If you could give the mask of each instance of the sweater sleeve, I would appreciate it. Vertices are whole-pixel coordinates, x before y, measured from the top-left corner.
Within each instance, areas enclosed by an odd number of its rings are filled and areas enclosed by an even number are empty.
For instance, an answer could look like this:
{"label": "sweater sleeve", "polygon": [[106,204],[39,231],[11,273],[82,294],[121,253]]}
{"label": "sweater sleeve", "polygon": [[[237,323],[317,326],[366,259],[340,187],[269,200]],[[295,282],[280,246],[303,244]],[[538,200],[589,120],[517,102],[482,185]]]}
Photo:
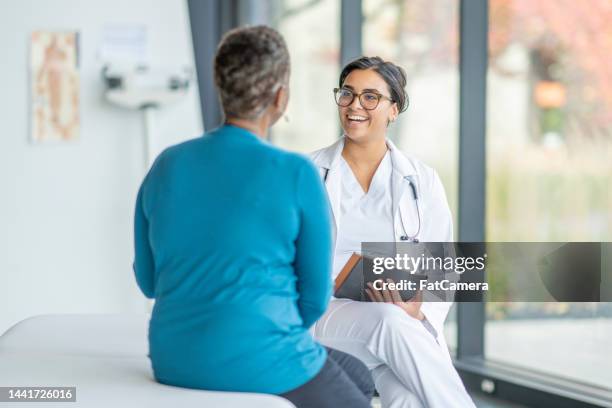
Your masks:
{"label": "sweater sleeve", "polygon": [[297,277],[298,307],[305,327],[309,328],[324,312],[330,299],[331,293],[332,241],[330,208],[326,192],[315,167],[309,162],[305,162],[298,173],[297,184],[297,199],[300,216],[300,230],[296,242],[296,253],[294,266]]}
{"label": "sweater sleeve", "polygon": [[134,221],[134,244],[135,254],[133,268],[138,286],[147,298],[153,298],[155,293],[154,262],[152,250],[148,239],[149,233],[149,224],[143,208],[143,201],[142,196],[143,188],[142,185],[137,196]]}

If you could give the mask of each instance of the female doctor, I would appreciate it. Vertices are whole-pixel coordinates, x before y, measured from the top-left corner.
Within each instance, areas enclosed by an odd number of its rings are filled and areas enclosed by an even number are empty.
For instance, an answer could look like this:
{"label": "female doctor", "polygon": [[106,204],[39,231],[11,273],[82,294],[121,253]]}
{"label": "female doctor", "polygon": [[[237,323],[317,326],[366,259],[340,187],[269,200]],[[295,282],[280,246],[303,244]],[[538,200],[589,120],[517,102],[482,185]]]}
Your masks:
{"label": "female doctor", "polygon": [[[434,242],[452,241],[452,220],[443,187],[435,170],[400,152],[386,136],[387,129],[408,106],[405,72],[399,67],[378,57],[362,57],[348,64],[341,73],[338,87],[334,92],[344,136],[333,145],[315,152],[311,156],[325,184],[333,212],[334,242],[334,279],[353,252],[361,252],[361,242],[413,241]],[[474,406],[452,363],[443,333],[444,322],[451,303],[422,301],[420,294],[408,303],[401,300],[397,292],[378,291],[371,287],[366,291],[373,303],[334,298],[327,310],[314,327],[315,337],[322,343],[360,358],[371,370],[384,408],[412,407],[441,408]]]}

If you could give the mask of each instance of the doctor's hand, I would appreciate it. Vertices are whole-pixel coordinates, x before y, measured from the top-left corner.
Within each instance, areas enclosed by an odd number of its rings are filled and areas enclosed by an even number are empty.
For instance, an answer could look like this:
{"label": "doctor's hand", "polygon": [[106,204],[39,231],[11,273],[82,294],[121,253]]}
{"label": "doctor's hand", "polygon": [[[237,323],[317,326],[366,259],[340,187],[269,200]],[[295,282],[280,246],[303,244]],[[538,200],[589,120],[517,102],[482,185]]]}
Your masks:
{"label": "doctor's hand", "polygon": [[[419,289],[414,297],[407,301],[403,301],[398,290],[388,290],[390,289],[377,290],[373,287],[372,283],[368,282],[368,286],[365,290],[368,296],[372,302],[378,302],[391,303],[399,307],[412,317],[419,320],[423,320],[425,317],[421,310],[422,300],[422,293]],[[387,283],[394,283],[393,279],[387,279]]]}

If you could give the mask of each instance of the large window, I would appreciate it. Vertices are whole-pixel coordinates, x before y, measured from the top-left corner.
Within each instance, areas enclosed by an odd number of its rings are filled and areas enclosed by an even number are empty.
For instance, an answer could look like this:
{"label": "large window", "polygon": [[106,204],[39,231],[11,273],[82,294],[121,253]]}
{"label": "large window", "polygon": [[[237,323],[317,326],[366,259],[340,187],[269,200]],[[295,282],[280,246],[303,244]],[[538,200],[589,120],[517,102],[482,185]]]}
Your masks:
{"label": "large window", "polygon": [[[612,65],[608,62],[612,49],[612,2],[608,0],[569,3],[544,0],[490,0],[487,141],[487,208],[486,235],[488,241],[612,241]],[[612,335],[612,306],[604,303],[516,303],[510,304],[488,303],[484,354],[486,358],[605,387],[612,387],[612,355],[609,348]]]}
{"label": "large window", "polygon": [[273,24],[285,36],[291,55],[291,95],[285,119],[281,119],[272,129],[272,139],[275,144],[288,149],[307,153],[328,146],[340,137],[340,129],[332,90],[336,86],[339,73],[340,35],[340,2],[336,0],[309,1],[305,0],[283,0],[278,2],[275,12]]}

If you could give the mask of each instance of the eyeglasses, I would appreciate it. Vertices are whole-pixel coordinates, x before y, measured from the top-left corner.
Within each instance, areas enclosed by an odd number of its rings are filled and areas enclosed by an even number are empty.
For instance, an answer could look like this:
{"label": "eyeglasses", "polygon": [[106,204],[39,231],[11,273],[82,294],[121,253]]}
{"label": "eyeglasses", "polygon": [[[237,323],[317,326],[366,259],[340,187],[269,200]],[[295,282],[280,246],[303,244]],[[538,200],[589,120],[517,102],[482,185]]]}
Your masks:
{"label": "eyeglasses", "polygon": [[335,100],[338,106],[346,107],[351,105],[356,97],[358,97],[362,107],[367,110],[375,110],[381,99],[386,99],[393,103],[393,99],[381,94],[375,92],[369,91],[358,94],[346,88],[334,88]]}

